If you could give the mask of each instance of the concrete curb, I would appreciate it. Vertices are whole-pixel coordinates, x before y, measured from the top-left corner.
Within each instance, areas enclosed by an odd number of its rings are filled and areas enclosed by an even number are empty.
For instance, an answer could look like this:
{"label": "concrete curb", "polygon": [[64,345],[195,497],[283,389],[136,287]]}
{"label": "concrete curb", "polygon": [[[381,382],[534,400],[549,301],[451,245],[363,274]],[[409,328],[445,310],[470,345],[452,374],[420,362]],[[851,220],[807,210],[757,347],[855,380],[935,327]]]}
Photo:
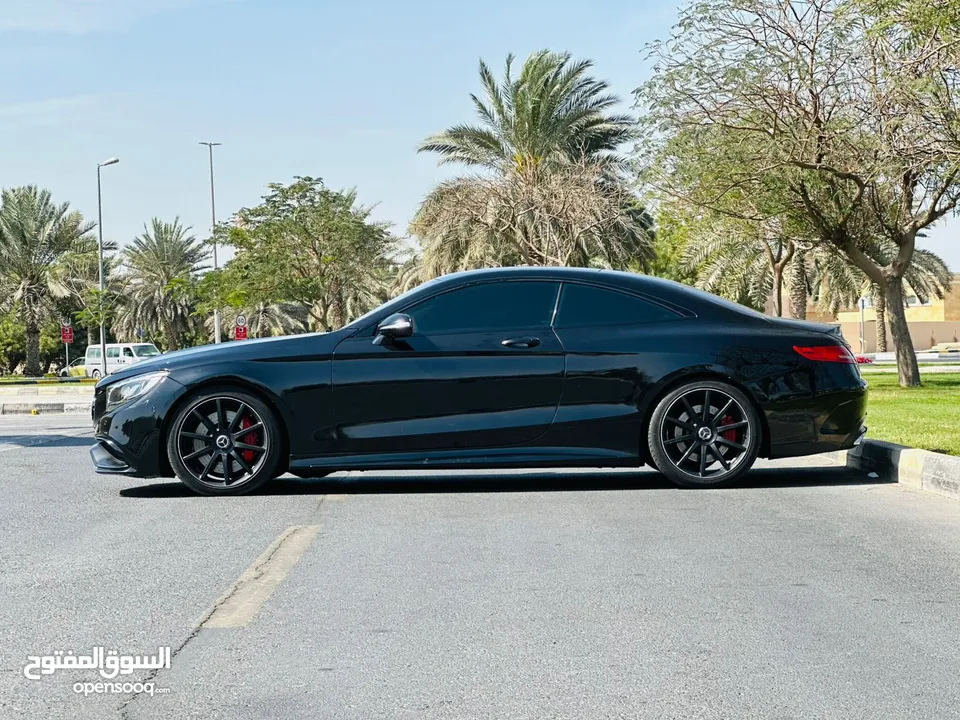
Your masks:
{"label": "concrete curb", "polygon": [[31,415],[42,414],[58,414],[73,413],[90,414],[90,403],[66,402],[1,402],[0,407],[0,415],[25,414]]}
{"label": "concrete curb", "polygon": [[825,454],[825,458],[836,464],[875,473],[887,480],[898,483],[909,489],[929,492],[960,501],[960,457],[911,448],[881,441],[869,440],[851,450]]}
{"label": "concrete curb", "polygon": [[94,386],[90,385],[86,386],[80,386],[76,385],[70,386],[24,385],[17,385],[15,386],[0,386],[0,399],[9,397],[14,398],[44,396],[69,395],[88,395],[92,397],[94,394]]}

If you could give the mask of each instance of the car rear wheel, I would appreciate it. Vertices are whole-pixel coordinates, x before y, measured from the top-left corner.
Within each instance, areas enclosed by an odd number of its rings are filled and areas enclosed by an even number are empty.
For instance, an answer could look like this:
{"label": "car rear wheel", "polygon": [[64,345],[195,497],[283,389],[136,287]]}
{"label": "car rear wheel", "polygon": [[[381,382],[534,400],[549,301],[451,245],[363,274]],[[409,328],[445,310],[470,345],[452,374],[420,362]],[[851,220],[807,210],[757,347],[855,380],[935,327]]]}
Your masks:
{"label": "car rear wheel", "polygon": [[99,379],[101,376],[101,371],[99,370],[93,370],[91,374],[91,377],[95,379]]}
{"label": "car rear wheel", "polygon": [[281,429],[274,414],[260,399],[248,393],[230,388],[208,390],[195,396],[177,414],[167,440],[168,458],[178,478],[197,493],[208,495],[237,495],[252,492],[275,477],[282,455]]}
{"label": "car rear wheel", "polygon": [[725,383],[713,381],[695,381],[676,389],[663,398],[654,411],[648,431],[648,447],[656,468],[674,483],[684,487],[714,487],[729,483],[740,477],[751,468],[759,453],[761,429],[759,416],[750,400],[738,389]]}

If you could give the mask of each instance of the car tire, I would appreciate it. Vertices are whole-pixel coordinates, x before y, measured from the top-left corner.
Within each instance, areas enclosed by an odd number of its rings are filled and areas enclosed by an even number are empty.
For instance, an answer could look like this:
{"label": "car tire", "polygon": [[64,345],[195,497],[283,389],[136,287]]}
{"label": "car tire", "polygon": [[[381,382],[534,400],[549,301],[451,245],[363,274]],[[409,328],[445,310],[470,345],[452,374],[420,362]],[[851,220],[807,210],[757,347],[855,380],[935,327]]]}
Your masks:
{"label": "car tire", "polygon": [[672,482],[682,487],[718,487],[732,483],[749,471],[758,456],[761,440],[762,427],[759,415],[750,399],[738,388],[724,382],[701,380],[685,384],[668,393],[657,405],[651,417],[647,435],[647,448],[656,468]]}
{"label": "car tire", "polygon": [[99,370],[93,370],[91,373],[91,377],[94,379],[99,379],[101,376],[101,371]]}
{"label": "car tire", "polygon": [[284,446],[281,426],[273,410],[256,396],[236,388],[222,387],[208,389],[194,394],[185,402],[175,417],[167,435],[167,454],[172,468],[179,479],[199,495],[241,495],[255,491],[277,476],[281,464]]}

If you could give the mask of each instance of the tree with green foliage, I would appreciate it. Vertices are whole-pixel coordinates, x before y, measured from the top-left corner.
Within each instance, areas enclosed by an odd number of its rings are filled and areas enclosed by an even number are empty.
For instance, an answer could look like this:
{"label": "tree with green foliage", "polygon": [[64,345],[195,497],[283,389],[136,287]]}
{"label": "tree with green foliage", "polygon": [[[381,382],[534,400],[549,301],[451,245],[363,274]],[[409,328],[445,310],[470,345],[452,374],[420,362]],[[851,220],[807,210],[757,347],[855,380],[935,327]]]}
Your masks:
{"label": "tree with green foliage", "polygon": [[163,344],[166,350],[175,350],[182,346],[184,336],[192,332],[197,324],[193,314],[194,295],[198,276],[209,255],[203,244],[177,218],[171,223],[154,218],[141,236],[137,237],[123,252],[125,289],[123,303],[119,306],[113,325],[116,336],[136,341],[138,328],[159,328],[163,334]]}
{"label": "tree with green foliage", "polygon": [[656,212],[653,234],[653,257],[646,271],[650,275],[692,285],[697,274],[689,270],[684,263],[683,259],[689,240],[691,226],[696,223],[695,215],[682,206],[674,206],[663,202]]}
{"label": "tree with green foliage", "polygon": [[[656,72],[638,92],[638,102],[649,110],[643,158],[655,171],[646,174],[661,191],[705,209],[730,212],[732,198],[763,197],[763,222],[773,216],[788,220],[800,229],[799,235],[834,249],[866,275],[884,293],[902,386],[918,385],[921,380],[904,311],[903,280],[913,260],[918,235],[957,208],[960,201],[960,89],[956,45],[921,25],[907,27],[896,14],[864,12],[862,0],[842,0],[782,2],[778,0],[704,0],[685,7],[674,38],[651,48]],[[868,243],[879,236],[897,249],[886,263],[874,259],[865,251]],[[679,166],[721,169],[701,178],[674,170]],[[752,218],[751,203],[737,210],[739,217]]]}
{"label": "tree with green foliage", "polygon": [[772,297],[774,315],[783,316],[783,291],[788,268],[794,267],[799,244],[776,223],[759,224],[722,216],[713,216],[699,221],[692,227],[683,256],[683,266],[696,276],[696,285],[703,289],[760,310],[764,308],[767,299]]}
{"label": "tree with green foliage", "polygon": [[[0,374],[15,372],[26,360],[26,336],[25,327],[14,310],[0,315]],[[40,328],[38,347],[39,369],[31,376],[41,376],[48,371],[52,363],[64,360],[64,347],[60,340],[60,322],[47,320]]]}
{"label": "tree with green foliage", "polygon": [[392,268],[397,245],[386,224],[372,221],[370,208],[358,204],[356,190],[336,191],[326,188],[319,178],[297,177],[291,185],[271,184],[260,205],[240,210],[233,226],[220,228],[221,239],[236,248],[236,256],[207,282],[209,287],[217,286],[223,302],[237,308],[294,303],[306,307],[310,326],[322,330],[336,329],[380,302],[384,295],[377,290],[380,278]]}
{"label": "tree with green foliage", "polygon": [[78,253],[90,246],[90,234],[94,225],[85,221],[79,212],[71,211],[68,203],[55,205],[49,192],[33,185],[3,190],[0,200],[0,308],[13,309],[25,330],[25,375],[38,375],[41,370],[40,342],[42,326],[59,314],[56,301],[69,295],[70,291],[56,271],[57,265],[68,253]]}
{"label": "tree with green foliage", "polygon": [[634,137],[635,120],[613,111],[618,102],[606,83],[588,75],[592,62],[542,50],[529,56],[515,78],[512,54],[507,60],[502,83],[481,60],[479,71],[484,97],[470,96],[481,124],[457,125],[427,139],[419,150],[439,154],[441,164],[455,163],[466,166],[472,173],[442,182],[426,197],[411,224],[411,232],[422,239],[425,276],[491,265],[595,265],[624,268],[636,263],[646,267],[652,258],[649,217],[620,176],[625,164],[618,148]]}

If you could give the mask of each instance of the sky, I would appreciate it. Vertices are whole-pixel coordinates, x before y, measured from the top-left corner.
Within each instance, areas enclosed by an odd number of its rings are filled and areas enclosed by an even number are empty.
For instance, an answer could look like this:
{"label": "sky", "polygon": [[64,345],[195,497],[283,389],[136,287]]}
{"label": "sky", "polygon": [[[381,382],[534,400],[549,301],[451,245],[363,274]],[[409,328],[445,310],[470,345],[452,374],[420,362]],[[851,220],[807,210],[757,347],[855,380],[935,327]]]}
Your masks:
{"label": "sky", "polygon": [[[479,91],[477,64],[481,58],[498,70],[509,52],[521,59],[541,48],[567,52],[595,61],[594,74],[609,81],[629,109],[632,91],[650,75],[641,51],[646,43],[667,36],[677,16],[677,3],[670,0],[530,0],[470,2],[414,0],[331,2],[324,0],[0,0],[0,186],[37,184],[96,220],[96,163],[116,155],[122,162],[103,169],[103,224],[105,237],[124,245],[138,235],[152,216],[170,220],[177,216],[200,237],[208,237],[210,224],[209,169],[205,140],[224,143],[215,150],[217,215],[223,221],[241,207],[256,205],[270,182],[289,183],[296,175],[320,176],[331,189],[357,187],[361,203],[376,206],[373,218],[392,223],[395,234],[403,235],[423,195],[456,169],[438,167],[435,157],[415,151],[424,137],[455,124],[475,121],[469,93]],[[960,220],[937,226],[921,244],[939,253],[955,271],[960,271]]]}

